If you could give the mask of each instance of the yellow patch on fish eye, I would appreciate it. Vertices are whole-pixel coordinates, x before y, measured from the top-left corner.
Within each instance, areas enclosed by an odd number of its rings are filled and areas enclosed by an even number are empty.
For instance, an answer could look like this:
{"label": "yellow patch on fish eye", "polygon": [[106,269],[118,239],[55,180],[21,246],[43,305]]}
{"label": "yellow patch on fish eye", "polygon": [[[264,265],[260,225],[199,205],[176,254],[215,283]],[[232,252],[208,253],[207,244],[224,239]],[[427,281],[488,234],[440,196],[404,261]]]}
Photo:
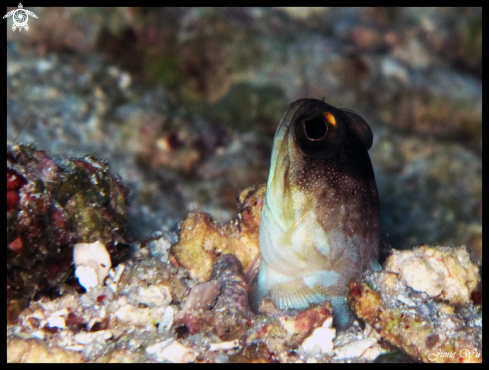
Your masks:
{"label": "yellow patch on fish eye", "polygon": [[323,114],[328,121],[330,123],[334,126],[336,126],[336,120],[334,116],[334,115],[329,112],[323,112]]}

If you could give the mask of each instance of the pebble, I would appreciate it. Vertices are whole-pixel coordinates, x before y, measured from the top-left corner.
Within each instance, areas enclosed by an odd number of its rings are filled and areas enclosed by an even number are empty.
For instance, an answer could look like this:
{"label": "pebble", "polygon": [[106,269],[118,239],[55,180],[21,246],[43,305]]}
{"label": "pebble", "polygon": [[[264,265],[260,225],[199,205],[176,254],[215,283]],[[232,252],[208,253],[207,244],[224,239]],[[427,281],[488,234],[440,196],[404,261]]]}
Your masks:
{"label": "pebble", "polygon": [[77,352],[82,352],[85,347],[84,345],[69,345],[71,346],[66,346],[64,347],[65,349]]}
{"label": "pebble", "polygon": [[159,333],[167,331],[170,329],[173,323],[174,314],[175,310],[172,306],[167,306],[161,320],[159,323],[158,327],[158,331]]}
{"label": "pebble", "polygon": [[150,355],[155,355],[158,361],[168,361],[177,363],[188,362],[193,362],[196,358],[192,351],[175,340],[173,339],[169,339],[163,342],[156,343],[146,348],[146,352]]}
{"label": "pebble", "polygon": [[336,329],[332,328],[325,328],[321,327],[314,330],[311,336],[305,339],[302,345],[303,350],[307,352],[316,354],[321,353],[325,353],[331,351],[334,347],[333,340],[336,336]]}
{"label": "pebble", "polygon": [[47,321],[47,326],[50,327],[55,327],[63,329],[66,327],[66,323],[64,318],[59,316],[55,316],[57,317],[48,317],[46,321]]}
{"label": "pebble", "polygon": [[73,260],[76,266],[75,272],[75,276],[79,281],[80,285],[84,287],[87,291],[103,284],[105,278],[109,275],[109,271],[111,267],[111,261],[110,256],[104,244],[99,241],[92,243],[79,243],[74,245],[73,250]]}
{"label": "pebble", "polygon": [[362,355],[365,351],[377,342],[377,339],[373,338],[368,338],[362,340],[356,341],[345,345],[334,350],[335,354],[334,358],[338,360],[358,357]]}
{"label": "pebble", "polygon": [[209,351],[213,351],[226,350],[237,348],[239,347],[239,340],[235,340],[218,343],[211,343],[209,349]]}
{"label": "pebble", "polygon": [[44,340],[45,338],[45,333],[41,330],[37,330],[33,332],[32,333],[31,335],[35,338],[39,339],[40,340]]}
{"label": "pebble", "polygon": [[333,323],[333,317],[328,317],[320,328],[315,329],[310,337],[306,338],[302,344],[302,349],[307,352],[316,354],[330,352],[334,347],[333,338],[334,340],[336,336],[336,329],[332,327]]}
{"label": "pebble", "polygon": [[215,358],[215,362],[218,363],[227,363],[229,361],[229,357],[226,355],[222,354],[218,354]]}
{"label": "pebble", "polygon": [[95,302],[94,301],[89,295],[85,294],[80,297],[80,301],[82,305],[82,306],[86,307],[90,307],[94,305]]}

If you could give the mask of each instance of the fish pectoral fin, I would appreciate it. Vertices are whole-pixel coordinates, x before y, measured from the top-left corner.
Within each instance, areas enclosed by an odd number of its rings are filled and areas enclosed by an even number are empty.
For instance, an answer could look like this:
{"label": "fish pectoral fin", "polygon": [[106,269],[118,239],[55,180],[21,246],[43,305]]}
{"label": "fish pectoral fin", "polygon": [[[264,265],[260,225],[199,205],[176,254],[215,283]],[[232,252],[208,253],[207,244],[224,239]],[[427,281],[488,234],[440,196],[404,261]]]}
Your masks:
{"label": "fish pectoral fin", "polygon": [[245,273],[244,277],[246,282],[249,287],[257,283],[258,275],[261,262],[261,255],[259,251],[258,253],[253,260]]}
{"label": "fish pectoral fin", "polygon": [[272,299],[280,309],[294,308],[296,309],[305,308],[311,304],[320,302],[325,300],[325,297],[318,293],[304,282],[303,278],[299,278],[292,281],[275,285],[271,290],[271,297]]}

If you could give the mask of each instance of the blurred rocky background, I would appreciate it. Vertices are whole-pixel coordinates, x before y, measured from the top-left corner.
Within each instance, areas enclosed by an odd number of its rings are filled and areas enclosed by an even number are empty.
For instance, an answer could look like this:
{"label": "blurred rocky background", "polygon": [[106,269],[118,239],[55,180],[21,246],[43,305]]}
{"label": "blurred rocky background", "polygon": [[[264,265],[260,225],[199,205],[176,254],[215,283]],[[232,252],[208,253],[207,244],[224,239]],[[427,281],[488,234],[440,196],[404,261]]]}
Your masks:
{"label": "blurred rocky background", "polygon": [[158,230],[172,230],[189,210],[203,210],[222,223],[235,217],[237,193],[246,186],[266,182],[274,132],[287,105],[300,97],[321,98],[334,106],[353,109],[368,121],[374,133],[374,143],[370,152],[380,192],[383,240],[399,250],[421,244],[468,245],[479,258],[482,254],[482,8],[169,8],[29,8],[39,19],[29,18],[29,31],[12,32],[12,18],[7,19],[7,141],[21,143],[33,142],[50,156],[79,156],[94,154],[107,160],[129,189],[128,226],[133,239],[146,237]]}

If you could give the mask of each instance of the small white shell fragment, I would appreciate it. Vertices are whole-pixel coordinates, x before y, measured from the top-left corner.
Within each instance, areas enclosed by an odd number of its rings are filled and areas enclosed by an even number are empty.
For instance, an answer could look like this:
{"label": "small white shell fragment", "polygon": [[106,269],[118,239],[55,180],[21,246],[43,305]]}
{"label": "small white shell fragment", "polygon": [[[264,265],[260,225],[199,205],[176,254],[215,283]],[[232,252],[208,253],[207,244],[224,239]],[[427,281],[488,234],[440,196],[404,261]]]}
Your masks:
{"label": "small white shell fragment", "polygon": [[78,343],[84,345],[88,344],[88,343],[92,342],[93,338],[93,333],[79,333],[74,336],[74,340]]}
{"label": "small white shell fragment", "polygon": [[70,346],[66,346],[65,349],[77,352],[81,352],[86,347],[83,345],[68,345]]}
{"label": "small white shell fragment", "polygon": [[102,336],[102,337],[104,340],[108,340],[112,338],[113,337],[113,333],[109,330],[104,330]]}
{"label": "small white shell fragment", "polygon": [[102,306],[99,312],[98,317],[101,318],[105,318],[107,315],[107,310],[106,306]]}
{"label": "small white shell fragment", "polygon": [[329,317],[325,320],[325,321],[322,326],[324,328],[331,328],[333,324],[333,317],[331,316]]}
{"label": "small white shell fragment", "polygon": [[167,306],[165,310],[161,320],[159,323],[158,328],[158,332],[160,333],[166,331],[168,331],[171,327],[173,323],[175,309],[171,306]]}
{"label": "small white shell fragment", "polygon": [[361,340],[352,342],[345,345],[334,350],[335,354],[334,358],[338,360],[342,359],[353,358],[361,356],[365,351],[377,342],[377,338],[368,338]]}
{"label": "small white shell fragment", "polygon": [[60,328],[62,329],[66,327],[66,323],[64,318],[59,316],[54,317],[54,316],[52,317],[48,317],[46,321],[47,321],[47,326],[50,327],[55,327]]}
{"label": "small white shell fragment", "polygon": [[64,308],[64,309],[59,310],[50,314],[51,317],[60,316],[64,316],[68,315],[70,311],[69,310],[68,308]]}
{"label": "small white shell fragment", "polygon": [[116,293],[118,288],[118,284],[120,280],[125,268],[125,264],[124,263],[120,263],[116,268],[112,281],[109,284],[109,288],[115,293]]}
{"label": "small white shell fragment", "polygon": [[91,343],[95,340],[99,338],[104,339],[102,340],[107,340],[113,337],[113,333],[111,331],[107,330],[101,330],[101,331],[85,333],[79,333],[74,336],[74,341],[82,345],[87,345]]}
{"label": "small white shell fragment", "polygon": [[45,333],[41,330],[37,330],[31,333],[31,335],[35,338],[39,339],[40,340],[44,340],[45,338]]}
{"label": "small white shell fragment", "polygon": [[209,351],[213,351],[226,350],[234,349],[239,347],[239,340],[235,340],[218,343],[211,343],[209,349]]}
{"label": "small white shell fragment", "polygon": [[163,342],[156,343],[146,348],[146,352],[150,355],[155,355],[158,361],[168,361],[177,363],[188,362],[193,362],[196,358],[193,352],[189,348],[185,347],[174,339],[169,339]]}
{"label": "small white shell fragment", "polygon": [[334,347],[333,340],[336,336],[336,329],[332,328],[327,328],[322,327],[314,329],[312,335],[305,339],[301,346],[304,351],[315,354],[321,353],[325,353],[331,351]]}
{"label": "small white shell fragment", "polygon": [[80,284],[88,291],[97,286],[101,286],[108,275],[111,267],[111,261],[110,256],[104,244],[99,241],[92,243],[79,243],[74,245],[73,253],[73,257],[76,268],[75,271],[75,275],[78,279]]}

